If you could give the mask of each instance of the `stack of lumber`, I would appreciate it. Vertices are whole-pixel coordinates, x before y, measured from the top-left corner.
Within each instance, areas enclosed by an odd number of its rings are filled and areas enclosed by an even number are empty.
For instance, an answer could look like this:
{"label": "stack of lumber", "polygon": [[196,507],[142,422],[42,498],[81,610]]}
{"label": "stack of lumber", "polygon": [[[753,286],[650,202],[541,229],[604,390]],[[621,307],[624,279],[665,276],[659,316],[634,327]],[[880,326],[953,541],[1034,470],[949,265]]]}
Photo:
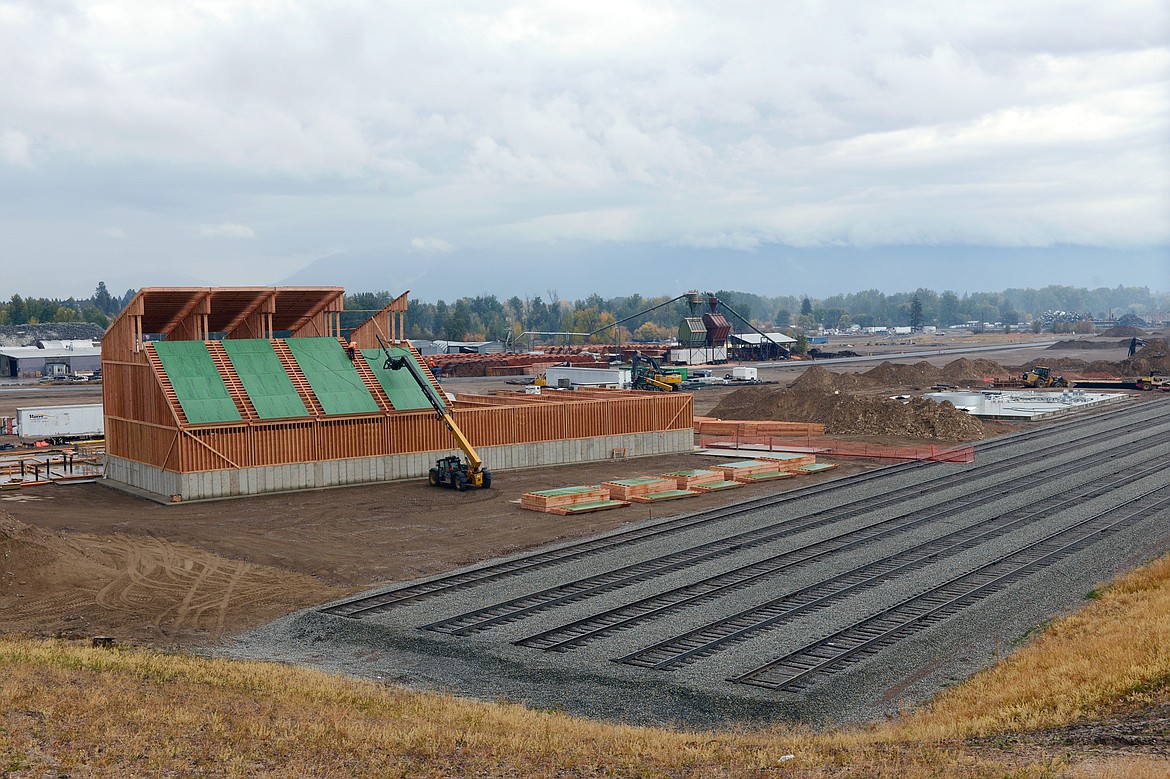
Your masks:
{"label": "stack of lumber", "polygon": [[629,500],[634,497],[663,492],[677,489],[677,485],[674,479],[655,477],[639,477],[635,478],[603,482],[601,486],[609,490],[608,497],[615,500]]}
{"label": "stack of lumber", "polygon": [[782,471],[778,462],[761,460],[747,460],[721,464],[717,467],[723,471],[725,479],[744,483],[752,483],[789,477],[793,476],[790,472]]}
{"label": "stack of lumber", "polygon": [[740,482],[730,481],[726,479],[723,472],[718,470],[685,470],[663,474],[665,478],[675,478],[677,489],[682,490],[696,491],[701,493],[734,488],[742,486]]}
{"label": "stack of lumber", "polygon": [[841,466],[838,464],[812,463],[799,466],[794,470],[798,474],[812,474],[835,469]]}
{"label": "stack of lumber", "polygon": [[794,471],[803,466],[816,464],[816,456],[813,454],[804,454],[780,452],[774,452],[767,455],[761,455],[758,459],[766,461],[774,461],[778,463],[781,470],[790,471]]}
{"label": "stack of lumber", "polygon": [[629,498],[630,502],[645,503],[655,503],[664,501],[695,497],[702,493],[697,491],[689,490],[668,489],[660,491],[632,496]]}
{"label": "stack of lumber", "polygon": [[746,437],[795,436],[823,435],[825,431],[824,424],[798,422],[751,420],[723,420],[717,418],[694,416],[694,428],[697,433],[707,435],[722,435]]}
{"label": "stack of lumber", "polygon": [[628,506],[628,502],[610,499],[608,489],[600,485],[568,487],[525,493],[521,497],[521,508],[536,511],[561,515],[580,514]]}

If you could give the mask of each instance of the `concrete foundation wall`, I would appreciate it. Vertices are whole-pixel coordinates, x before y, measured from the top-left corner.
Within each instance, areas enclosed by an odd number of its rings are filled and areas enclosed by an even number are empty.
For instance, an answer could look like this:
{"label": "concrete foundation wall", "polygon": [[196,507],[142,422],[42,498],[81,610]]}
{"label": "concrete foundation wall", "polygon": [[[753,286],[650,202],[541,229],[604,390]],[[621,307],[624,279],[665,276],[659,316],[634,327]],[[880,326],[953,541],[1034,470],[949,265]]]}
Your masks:
{"label": "concrete foundation wall", "polygon": [[[105,477],[111,484],[149,493],[164,500],[188,501],[350,485],[425,477],[437,458],[450,452],[428,452],[411,454],[314,462],[233,470],[210,471],[182,474],[110,455],[106,457]],[[604,461],[620,456],[632,457],[689,452],[693,450],[693,430],[686,430],[620,435],[528,444],[482,447],[477,450],[487,467],[493,471],[572,463]]]}

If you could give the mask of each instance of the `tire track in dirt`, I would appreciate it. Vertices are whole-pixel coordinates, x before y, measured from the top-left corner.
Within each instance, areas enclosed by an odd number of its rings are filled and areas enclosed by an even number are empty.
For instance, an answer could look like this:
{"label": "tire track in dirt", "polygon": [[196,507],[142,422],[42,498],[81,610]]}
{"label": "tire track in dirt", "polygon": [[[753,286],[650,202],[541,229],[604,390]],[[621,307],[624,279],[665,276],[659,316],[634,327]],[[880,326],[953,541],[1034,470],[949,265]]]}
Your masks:
{"label": "tire track in dirt", "polygon": [[106,634],[125,640],[212,641],[237,630],[260,624],[299,608],[339,597],[346,591],[324,585],[312,576],[228,558],[154,536],[98,535],[46,531],[0,515],[0,543],[5,569],[0,585],[0,631],[72,636]]}

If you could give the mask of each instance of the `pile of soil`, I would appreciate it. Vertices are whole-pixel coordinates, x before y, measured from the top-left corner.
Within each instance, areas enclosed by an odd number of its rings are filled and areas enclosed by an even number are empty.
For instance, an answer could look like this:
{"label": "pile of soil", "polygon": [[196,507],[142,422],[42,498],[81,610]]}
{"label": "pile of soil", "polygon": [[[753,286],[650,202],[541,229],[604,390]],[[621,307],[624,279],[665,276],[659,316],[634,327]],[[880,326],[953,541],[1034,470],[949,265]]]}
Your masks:
{"label": "pile of soil", "polygon": [[1142,330],[1138,328],[1129,326],[1116,326],[1106,330],[1099,334],[1102,336],[1130,338],[1134,337],[1145,338],[1147,334]]}
{"label": "pile of soil", "polygon": [[1126,371],[1124,375],[1143,376],[1155,371],[1170,376],[1170,349],[1166,339],[1152,339],[1143,347],[1136,352],[1133,358],[1126,359],[1118,363],[1120,369]]}
{"label": "pile of soil", "polygon": [[948,402],[938,403],[925,399],[912,399],[906,402],[880,397],[855,395],[838,390],[816,389],[795,384],[791,388],[761,387],[742,388],[728,395],[711,412],[712,416],[725,419],[810,422],[824,424],[828,435],[871,435],[957,441],[981,439],[985,433],[982,422],[957,409]]}
{"label": "pile of soil", "polygon": [[852,392],[884,388],[888,383],[869,378],[869,374],[837,373],[821,366],[814,365],[809,367],[792,383],[791,388],[803,392]]}
{"label": "pile of soil", "polygon": [[1025,372],[1035,365],[1045,365],[1058,372],[1082,374],[1105,374],[1120,377],[1144,376],[1156,371],[1170,376],[1170,350],[1165,339],[1153,339],[1135,353],[1134,357],[1119,361],[1088,361],[1072,358],[1059,358],[1048,360],[1039,359],[1011,369],[1014,372]]}
{"label": "pile of soil", "polygon": [[938,383],[943,380],[943,370],[925,361],[921,361],[910,365],[885,362],[866,372],[864,376],[876,384],[887,387],[900,386],[908,386],[923,387]]}
{"label": "pile of soil", "polygon": [[1128,348],[1129,342],[1128,338],[1120,342],[1085,339],[1060,341],[1047,348],[1050,350],[1087,350]]}
{"label": "pile of soil", "polygon": [[[819,376],[809,379],[807,384],[799,380],[792,386],[803,388],[816,388],[843,391],[872,388],[910,387],[923,388],[942,383],[959,384],[987,383],[997,377],[1005,376],[1009,373],[996,362],[985,359],[959,358],[940,368],[924,361],[908,365],[884,362],[855,378],[859,381],[851,384],[833,383]],[[810,368],[805,375],[809,374],[815,368]],[[826,369],[816,366],[820,372]]]}
{"label": "pile of soil", "polygon": [[945,365],[941,370],[942,378],[952,383],[973,382],[989,382],[992,378],[1008,376],[1008,371],[998,363],[987,359],[977,359],[959,358]]}

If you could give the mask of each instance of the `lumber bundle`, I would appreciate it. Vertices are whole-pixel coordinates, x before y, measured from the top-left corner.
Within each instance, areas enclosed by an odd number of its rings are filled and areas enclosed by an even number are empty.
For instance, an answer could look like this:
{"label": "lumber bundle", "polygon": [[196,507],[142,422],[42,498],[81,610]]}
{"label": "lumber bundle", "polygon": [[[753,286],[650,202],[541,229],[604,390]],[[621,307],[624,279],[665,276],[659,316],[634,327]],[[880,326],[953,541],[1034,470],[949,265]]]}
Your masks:
{"label": "lumber bundle", "polygon": [[717,466],[723,473],[725,479],[729,481],[738,481],[748,483],[763,480],[759,477],[768,476],[775,478],[779,478],[781,474],[779,463],[775,461],[753,460],[745,460],[728,463],[723,463]]}
{"label": "lumber bundle", "polygon": [[794,471],[799,474],[809,474],[822,472],[832,470],[841,466],[838,464],[812,463],[799,466]]}
{"label": "lumber bundle", "polygon": [[804,454],[781,452],[773,452],[765,456],[761,455],[758,459],[766,461],[773,461],[778,463],[781,470],[794,471],[803,466],[812,465],[816,463],[816,456],[813,454]]}
{"label": "lumber bundle", "polygon": [[689,490],[697,486],[726,480],[722,471],[715,470],[694,469],[677,471],[663,474],[664,478],[675,480],[677,490]]}
{"label": "lumber bundle", "polygon": [[551,509],[606,500],[610,498],[608,489],[598,485],[591,486],[576,486],[524,493],[521,497],[521,508],[539,511],[547,511]]}
{"label": "lumber bundle", "polygon": [[691,489],[696,492],[703,493],[732,489],[742,487],[745,482],[721,479],[721,480],[694,485]]}
{"label": "lumber bundle", "polygon": [[781,421],[749,420],[723,420],[717,418],[694,416],[694,427],[697,433],[705,435],[722,435],[746,437],[794,436],[824,435],[825,429],[823,424]]}
{"label": "lumber bundle", "polygon": [[653,477],[640,477],[636,478],[603,482],[601,486],[608,489],[608,497],[615,500],[629,500],[634,497],[677,489],[676,482],[672,479]]}
{"label": "lumber bundle", "polygon": [[645,503],[654,503],[698,496],[700,493],[696,491],[672,489],[632,496],[628,499],[632,502]]}

